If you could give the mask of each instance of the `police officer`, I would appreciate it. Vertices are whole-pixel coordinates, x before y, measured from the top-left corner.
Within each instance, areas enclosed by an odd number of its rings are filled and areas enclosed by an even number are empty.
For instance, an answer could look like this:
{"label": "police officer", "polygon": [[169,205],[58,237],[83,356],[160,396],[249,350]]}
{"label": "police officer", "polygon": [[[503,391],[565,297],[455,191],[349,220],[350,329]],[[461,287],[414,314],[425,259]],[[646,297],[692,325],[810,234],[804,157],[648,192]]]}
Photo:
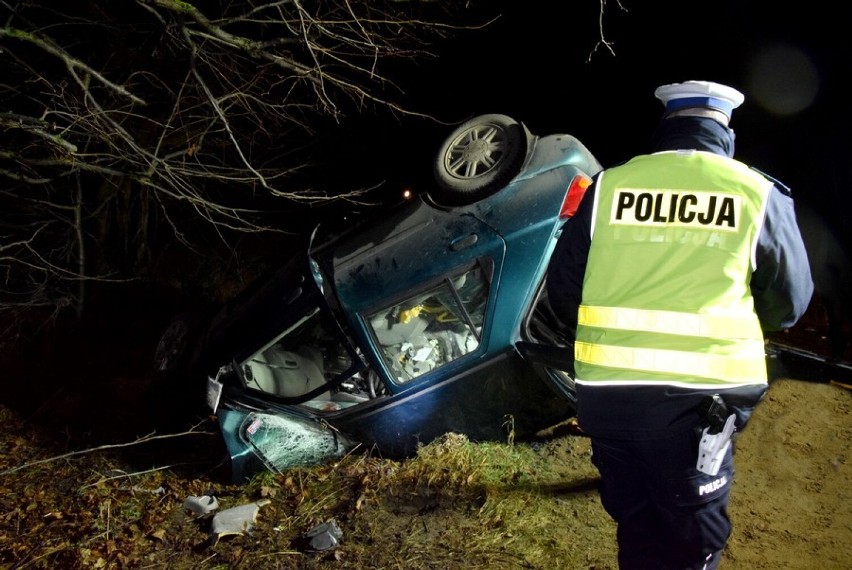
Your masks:
{"label": "police officer", "polygon": [[587,192],[575,216],[564,227],[549,268],[547,283],[550,303],[569,327],[576,329],[575,362],[579,425],[592,439],[592,460],[601,475],[601,502],[617,524],[618,557],[620,569],[716,569],[732,527],[726,512],[733,475],[731,434],[742,429],[767,388],[763,332],[791,327],[807,309],[813,289],[807,256],[796,221],[790,190],[779,182],[734,159],[734,132],[728,127],[732,111],[744,101],[744,95],[729,86],[700,80],[660,86],[655,93],[666,108],[652,142],[653,151],[601,172]]}

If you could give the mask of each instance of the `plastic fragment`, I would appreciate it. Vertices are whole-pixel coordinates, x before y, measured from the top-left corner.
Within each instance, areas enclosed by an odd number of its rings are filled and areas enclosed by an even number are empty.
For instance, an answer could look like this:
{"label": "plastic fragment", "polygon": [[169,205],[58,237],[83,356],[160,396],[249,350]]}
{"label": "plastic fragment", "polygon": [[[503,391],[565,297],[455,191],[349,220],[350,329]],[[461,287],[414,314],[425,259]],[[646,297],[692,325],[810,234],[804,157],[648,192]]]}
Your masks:
{"label": "plastic fragment", "polygon": [[183,505],[185,509],[196,515],[206,515],[219,508],[219,504],[216,496],[204,495],[202,496],[190,496],[186,498]]}
{"label": "plastic fragment", "polygon": [[256,521],[260,507],[270,503],[272,501],[264,499],[256,502],[227,509],[216,514],[213,518],[211,526],[211,537],[214,544],[224,536],[248,533],[251,529]]}

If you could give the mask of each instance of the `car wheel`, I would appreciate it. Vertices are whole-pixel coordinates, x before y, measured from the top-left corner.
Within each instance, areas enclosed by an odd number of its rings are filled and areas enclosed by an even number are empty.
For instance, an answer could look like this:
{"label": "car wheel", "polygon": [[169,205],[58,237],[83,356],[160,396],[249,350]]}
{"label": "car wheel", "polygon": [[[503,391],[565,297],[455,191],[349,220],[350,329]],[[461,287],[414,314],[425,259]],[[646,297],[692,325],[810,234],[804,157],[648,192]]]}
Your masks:
{"label": "car wheel", "polygon": [[162,376],[169,375],[182,370],[186,367],[197,328],[197,319],[189,313],[184,313],[177,316],[167,325],[158,342],[154,351],[153,362],[153,368],[155,373]]}
{"label": "car wheel", "polygon": [[523,124],[507,116],[498,114],[489,114],[476,117],[462,124],[450,134],[444,142],[434,162],[434,173],[438,187],[432,198],[440,204],[457,205],[468,204],[492,194],[507,184],[518,173],[527,153],[531,135]]}

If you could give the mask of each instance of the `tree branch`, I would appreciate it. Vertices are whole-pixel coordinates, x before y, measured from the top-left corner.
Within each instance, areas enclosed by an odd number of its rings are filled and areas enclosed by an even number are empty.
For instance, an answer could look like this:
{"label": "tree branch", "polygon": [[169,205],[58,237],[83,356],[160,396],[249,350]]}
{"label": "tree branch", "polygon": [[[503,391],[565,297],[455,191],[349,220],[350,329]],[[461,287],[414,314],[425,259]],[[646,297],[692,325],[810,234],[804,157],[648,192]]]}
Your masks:
{"label": "tree branch", "polygon": [[144,105],[145,101],[130,92],[122,86],[111,81],[89,66],[69,54],[50,40],[33,33],[7,26],[0,29],[0,39],[7,37],[17,39],[28,42],[40,48],[46,52],[60,59],[70,71],[76,74],[76,70],[81,70],[98,80],[103,85],[136,103]]}
{"label": "tree branch", "polygon": [[0,476],[7,475],[26,469],[40,465],[91,453],[113,449],[124,448],[156,441],[187,436],[204,435],[217,435],[215,432],[196,431],[196,429],[201,423],[195,425],[188,431],[178,433],[158,435],[150,434],[142,437],[130,442],[115,444],[107,444],[87,449],[75,451],[39,460],[29,462],[16,467],[0,471]]}

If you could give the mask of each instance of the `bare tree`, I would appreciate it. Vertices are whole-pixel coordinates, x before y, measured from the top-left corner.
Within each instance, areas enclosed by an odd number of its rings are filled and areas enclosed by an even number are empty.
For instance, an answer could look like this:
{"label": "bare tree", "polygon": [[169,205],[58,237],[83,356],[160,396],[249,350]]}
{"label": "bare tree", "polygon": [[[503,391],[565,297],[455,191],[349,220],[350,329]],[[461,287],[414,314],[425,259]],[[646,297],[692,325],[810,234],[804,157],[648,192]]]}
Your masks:
{"label": "bare tree", "polygon": [[126,0],[58,2],[0,0],[4,14],[0,29],[0,287],[0,311],[40,306],[57,310],[69,306],[80,309],[86,280],[125,279],[143,266],[156,232],[190,243],[189,228],[199,219],[223,237],[238,232],[281,231],[264,213],[270,203],[360,199],[363,190],[356,188],[334,195],[309,187],[300,171],[311,168],[310,142],[318,121],[335,121],[354,112],[413,113],[399,102],[402,94],[393,81],[393,69],[431,55],[431,44],[462,29],[459,23],[470,20],[467,3],[393,0],[197,0]]}

